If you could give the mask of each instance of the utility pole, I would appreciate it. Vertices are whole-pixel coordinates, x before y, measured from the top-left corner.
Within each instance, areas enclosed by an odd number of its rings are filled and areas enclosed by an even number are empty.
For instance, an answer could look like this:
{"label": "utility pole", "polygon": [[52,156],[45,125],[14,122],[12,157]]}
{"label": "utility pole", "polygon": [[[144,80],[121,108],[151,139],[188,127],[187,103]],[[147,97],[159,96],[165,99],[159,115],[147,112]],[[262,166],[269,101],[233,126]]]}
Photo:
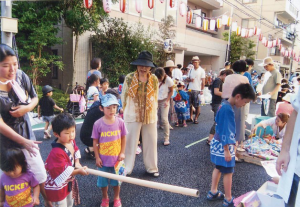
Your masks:
{"label": "utility pole", "polygon": [[[297,21],[294,25],[294,29],[291,34],[292,38],[293,38],[292,45],[292,50],[294,53],[294,48],[295,42],[297,35],[296,31],[296,27]],[[294,56],[293,54],[290,58],[290,67],[288,75],[288,80],[290,79],[292,70],[293,68],[293,60],[294,62],[293,57]]]}
{"label": "utility pole", "polygon": [[[1,17],[13,18],[12,17],[12,5],[11,0],[7,0],[5,1],[1,1]],[[1,31],[1,43],[8,45],[11,47],[12,47],[12,32],[7,32]]]}
{"label": "utility pole", "polygon": [[[263,0],[261,0],[260,12],[259,23],[259,28],[261,28],[261,22],[262,10]],[[258,55],[259,40],[259,36],[257,37],[256,52],[255,59],[257,59]]]}
{"label": "utility pole", "polygon": [[[232,28],[230,23],[229,31],[228,40],[226,55],[225,63],[226,61],[230,61],[231,45],[231,34]],[[230,18],[232,22],[233,12],[233,7],[231,7],[231,13]]]}

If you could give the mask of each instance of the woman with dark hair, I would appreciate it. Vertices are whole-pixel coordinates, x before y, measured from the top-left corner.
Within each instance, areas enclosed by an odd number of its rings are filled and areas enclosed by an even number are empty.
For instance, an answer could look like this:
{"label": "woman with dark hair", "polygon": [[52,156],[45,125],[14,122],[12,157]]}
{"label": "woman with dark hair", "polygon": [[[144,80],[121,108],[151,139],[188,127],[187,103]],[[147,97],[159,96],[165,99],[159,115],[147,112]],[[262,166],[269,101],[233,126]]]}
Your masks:
{"label": "woman with dark hair", "polygon": [[93,58],[90,63],[91,70],[88,72],[87,77],[88,78],[93,74],[94,74],[98,75],[101,80],[102,76],[102,75],[100,71],[99,71],[101,67],[101,59],[99,58]]}
{"label": "woman with dark hair", "polygon": [[169,112],[170,105],[170,101],[173,94],[173,86],[174,84],[172,79],[168,76],[166,74],[163,68],[157,68],[155,71],[155,75],[156,75],[159,82],[158,104],[158,111],[160,111],[160,113],[158,113],[158,117],[160,117],[162,126],[164,131],[164,146],[166,146],[170,144],[169,138],[170,132],[168,116]]}
{"label": "woman with dark hair", "polygon": [[[27,162],[39,183],[43,197],[47,206],[49,205],[45,194],[44,183],[47,178],[46,172],[44,167],[44,163],[42,159],[37,145],[38,143],[32,130],[29,116],[27,112],[32,111],[38,102],[38,98],[31,81],[27,75],[22,71],[18,69],[18,61],[14,50],[10,47],[4,44],[0,44],[0,133],[0,155],[10,148],[21,148],[26,158]],[[1,170],[0,174],[2,174]]]}
{"label": "woman with dark hair", "polygon": [[[242,84],[249,83],[249,81],[247,77],[243,76],[244,72],[247,70],[246,63],[244,60],[237,60],[232,66],[232,68],[235,73],[226,77],[223,86],[222,97],[223,99],[227,99],[231,97],[234,88],[238,85]],[[241,143],[244,140],[245,136],[245,107],[241,107],[241,108],[234,107],[235,118],[236,126],[236,138],[237,143]]]}

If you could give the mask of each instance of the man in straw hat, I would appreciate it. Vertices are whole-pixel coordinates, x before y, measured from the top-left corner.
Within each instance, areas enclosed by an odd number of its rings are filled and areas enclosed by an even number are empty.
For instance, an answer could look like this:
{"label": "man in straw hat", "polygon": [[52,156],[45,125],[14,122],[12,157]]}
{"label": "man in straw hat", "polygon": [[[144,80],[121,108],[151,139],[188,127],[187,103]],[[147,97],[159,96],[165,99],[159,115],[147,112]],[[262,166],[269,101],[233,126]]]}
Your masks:
{"label": "man in straw hat", "polygon": [[153,62],[153,58],[151,53],[147,51],[142,51],[136,60],[130,64],[138,67],[136,71],[127,75],[124,82],[123,89],[121,97],[123,105],[125,126],[128,130],[125,153],[125,162],[127,174],[131,174],[134,166],[139,137],[142,133],[143,151],[143,158],[144,164],[148,173],[155,177],[159,176],[157,164],[157,119],[158,97],[158,80],[155,75],[151,74],[150,70],[156,66]]}
{"label": "man in straw hat", "polygon": [[[190,70],[187,80],[189,83],[188,87],[190,99],[191,108],[190,109],[190,114],[191,120],[194,120],[194,124],[198,124],[198,118],[200,114],[200,105],[201,103],[199,99],[199,95],[203,95],[203,90],[205,86],[205,73],[204,69],[201,68],[200,64],[200,60],[198,56],[193,56],[192,61],[194,68]],[[193,118],[193,109],[192,111],[193,106],[196,110],[196,113],[194,119]]]}
{"label": "man in straw hat", "polygon": [[[274,63],[271,57],[266,57],[263,61],[263,63],[259,64],[259,65],[264,67],[267,71],[268,75],[266,74],[266,78],[269,77],[268,78],[264,83],[262,89],[262,93],[263,95],[268,94],[270,95],[269,107],[268,113],[265,113],[265,104],[262,104],[261,109],[261,115],[264,116],[274,117],[275,115],[276,102],[278,94],[278,92],[281,86],[281,81],[282,77],[279,71],[275,70]],[[264,103],[264,98],[263,101]]]}

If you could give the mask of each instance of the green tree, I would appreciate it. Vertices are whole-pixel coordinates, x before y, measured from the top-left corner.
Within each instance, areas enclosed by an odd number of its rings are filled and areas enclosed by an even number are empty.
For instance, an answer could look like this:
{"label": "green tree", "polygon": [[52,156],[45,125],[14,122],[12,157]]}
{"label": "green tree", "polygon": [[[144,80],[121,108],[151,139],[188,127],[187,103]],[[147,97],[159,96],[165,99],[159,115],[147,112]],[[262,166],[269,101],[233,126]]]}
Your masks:
{"label": "green tree", "polygon": [[96,33],[92,38],[93,51],[93,55],[97,57],[101,57],[102,61],[102,69],[104,73],[109,78],[111,86],[117,86],[118,82],[118,77],[121,75],[125,75],[135,70],[135,67],[131,66],[130,63],[135,60],[140,52],[144,50],[148,50],[153,54],[155,63],[158,59],[158,55],[155,43],[151,40],[154,34],[155,33],[151,32],[149,26],[146,30],[143,25],[140,23],[134,25],[130,25],[121,19],[117,18],[108,18],[97,28],[99,28]]}
{"label": "green tree", "polygon": [[[83,4],[83,0],[65,0],[60,2],[60,6],[62,10],[62,16],[64,20],[66,25],[71,29],[75,38],[75,48],[73,56],[74,57],[73,68],[73,81],[72,85],[75,85],[76,71],[75,69],[76,65],[76,58],[78,47],[79,38],[83,33],[87,31],[94,31],[107,15],[103,8],[103,4],[102,0],[93,0],[92,8],[86,9]],[[112,0],[113,3],[117,2],[117,0]]]}
{"label": "green tree", "polygon": [[19,51],[19,56],[22,62],[22,68],[32,79],[34,86],[37,87],[39,77],[46,76],[51,70],[50,66],[55,65],[62,69],[64,64],[60,61],[61,57],[53,55],[51,50],[49,48],[54,45],[62,43],[62,39],[56,36],[58,31],[57,25],[60,20],[60,9],[57,3],[49,2],[15,2],[12,8],[12,14],[14,18],[18,18],[19,23],[18,26],[19,31],[16,35],[16,40]]}
{"label": "green tree", "polygon": [[168,54],[164,52],[164,41],[165,39],[169,39],[173,40],[176,36],[176,30],[172,28],[176,27],[175,26],[175,23],[174,18],[170,15],[166,17],[166,19],[163,18],[159,24],[159,30],[157,33],[158,38],[155,42],[158,54],[159,59],[158,57],[157,63],[159,66],[163,66],[165,62],[169,59],[173,59],[174,61],[175,55],[174,53]]}
{"label": "green tree", "polygon": [[[256,45],[255,45],[254,41],[248,38],[244,38],[240,36],[236,35],[237,34],[233,32],[232,34],[231,32],[231,44],[230,61],[233,62],[237,61],[238,60],[242,57],[245,56],[246,58],[255,59],[255,51],[252,49],[254,49]],[[228,32],[224,32],[223,35],[223,40],[228,41]]]}

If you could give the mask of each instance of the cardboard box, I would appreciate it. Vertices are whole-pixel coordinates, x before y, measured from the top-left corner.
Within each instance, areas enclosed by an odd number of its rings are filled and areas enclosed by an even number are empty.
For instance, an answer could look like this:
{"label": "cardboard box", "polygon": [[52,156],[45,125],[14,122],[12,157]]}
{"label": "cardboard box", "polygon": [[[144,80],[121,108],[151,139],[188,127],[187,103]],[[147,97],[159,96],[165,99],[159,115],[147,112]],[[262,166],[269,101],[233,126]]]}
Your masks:
{"label": "cardboard box", "polygon": [[271,207],[269,206],[276,207],[285,207],[285,205],[283,199],[279,199],[274,197],[271,197],[276,193],[277,189],[277,184],[273,183],[274,182],[267,181],[257,190],[257,194],[261,202],[261,207]]}

